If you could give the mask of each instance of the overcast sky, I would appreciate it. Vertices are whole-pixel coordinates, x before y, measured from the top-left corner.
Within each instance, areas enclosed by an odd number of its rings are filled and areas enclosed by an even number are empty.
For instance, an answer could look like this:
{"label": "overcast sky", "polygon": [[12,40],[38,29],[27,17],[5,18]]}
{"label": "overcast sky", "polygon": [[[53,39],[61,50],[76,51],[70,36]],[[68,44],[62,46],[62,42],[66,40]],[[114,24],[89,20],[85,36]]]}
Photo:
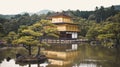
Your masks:
{"label": "overcast sky", "polygon": [[23,12],[37,12],[41,10],[47,9],[55,11],[69,10],[67,9],[74,10],[78,10],[76,9],[83,10],[94,10],[96,6],[100,7],[101,6],[107,7],[113,5],[120,5],[120,0],[0,0],[0,14],[17,14]]}

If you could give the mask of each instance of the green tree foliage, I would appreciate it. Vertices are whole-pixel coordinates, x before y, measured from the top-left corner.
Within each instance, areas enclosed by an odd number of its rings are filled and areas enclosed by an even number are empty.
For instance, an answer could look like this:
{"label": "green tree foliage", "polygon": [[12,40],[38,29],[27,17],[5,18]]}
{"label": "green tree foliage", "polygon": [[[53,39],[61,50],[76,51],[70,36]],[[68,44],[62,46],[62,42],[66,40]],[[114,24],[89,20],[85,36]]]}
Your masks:
{"label": "green tree foliage", "polygon": [[2,24],[0,22],[0,41],[4,35],[5,32],[4,31]]}
{"label": "green tree foliage", "polygon": [[120,23],[119,17],[120,19],[120,13],[118,14],[114,15],[116,16],[110,17],[107,19],[109,20],[103,23],[99,23],[98,25],[98,23],[92,26],[88,31],[86,36],[90,39],[98,40],[102,42],[104,45],[108,46],[112,46],[113,45],[118,46],[120,43],[120,25],[119,21]]}
{"label": "green tree foliage", "polygon": [[5,40],[7,45],[8,43],[8,46],[13,46],[12,43],[13,40],[17,39],[17,34],[14,32],[9,32],[8,35],[3,38],[4,42]]}
{"label": "green tree foliage", "polygon": [[4,25],[3,27],[4,22],[9,21],[7,19],[3,18],[0,17],[0,40],[4,37],[5,33],[5,32]]}
{"label": "green tree foliage", "polygon": [[96,18],[94,14],[91,14],[88,18],[88,20],[95,20],[95,18]]}
{"label": "green tree foliage", "polygon": [[108,18],[107,17],[107,21],[112,22],[116,22],[120,23],[120,12],[114,16],[112,16]]}
{"label": "green tree foliage", "polygon": [[79,29],[81,32],[80,31],[79,36],[87,37],[89,40],[95,40],[99,41],[105,46],[109,46],[110,47],[114,45],[114,46],[118,47],[120,43],[120,13],[116,14],[115,16],[111,16],[106,19],[108,20],[101,22],[103,23],[97,23],[94,21],[90,21],[93,20],[94,16],[93,14],[90,18],[89,16],[89,20],[81,19],[83,18],[78,18],[76,22],[78,23]]}
{"label": "green tree foliage", "polygon": [[31,55],[31,46],[38,46],[38,54],[39,56],[40,48],[40,47],[46,45],[46,44],[47,43],[43,42],[42,41],[44,37],[44,36],[48,36],[59,37],[57,35],[57,31],[56,26],[51,23],[47,20],[42,20],[38,22],[30,26],[25,27],[27,26],[22,26],[19,30],[18,36],[19,34],[18,39],[14,40],[13,41],[14,44],[22,44],[26,46],[28,46],[28,48],[27,48],[29,51],[29,55]]}
{"label": "green tree foliage", "polygon": [[91,26],[95,24],[95,21],[91,21],[81,18],[76,18],[75,21],[76,19],[75,23],[77,23],[80,31],[79,34],[80,37],[86,37],[87,31],[88,33],[89,28],[91,28]]}
{"label": "green tree foliage", "polygon": [[102,5],[99,9],[97,6],[94,13],[96,22],[98,22],[98,23],[106,20],[108,17],[113,16],[120,11],[115,10],[114,6],[112,6],[109,8],[104,8]]}
{"label": "green tree foliage", "polygon": [[17,32],[17,31],[21,25],[27,25],[28,26],[33,24],[41,19],[40,16],[39,16],[35,14],[31,15],[31,16],[27,13],[26,13],[22,15],[17,14],[19,15],[16,15],[10,19],[8,19],[10,20],[5,22],[4,21],[3,26],[7,35],[10,31],[14,31]]}
{"label": "green tree foliage", "polygon": [[17,20],[15,19],[11,19],[13,20],[8,21],[3,24],[4,30],[5,28],[5,33],[7,34],[12,31],[15,31],[16,32],[19,27],[18,23],[17,25]]}
{"label": "green tree foliage", "polygon": [[87,38],[91,40],[96,40],[98,38],[96,38],[98,35],[99,34],[98,31],[100,28],[100,24],[94,23],[89,29],[86,35]]}

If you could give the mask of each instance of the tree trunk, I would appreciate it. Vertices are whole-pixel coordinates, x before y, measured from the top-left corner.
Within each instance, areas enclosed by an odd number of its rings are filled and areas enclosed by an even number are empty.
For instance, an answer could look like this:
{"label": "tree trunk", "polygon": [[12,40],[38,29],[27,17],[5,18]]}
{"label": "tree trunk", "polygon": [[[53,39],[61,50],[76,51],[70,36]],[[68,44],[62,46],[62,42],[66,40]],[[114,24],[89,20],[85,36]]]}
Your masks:
{"label": "tree trunk", "polygon": [[[39,57],[40,53],[40,46],[38,46],[38,52],[37,54]],[[42,41],[42,37],[40,37],[40,44]]]}
{"label": "tree trunk", "polygon": [[119,43],[118,33],[116,32],[115,31],[116,35],[115,33],[116,40],[115,38],[116,41],[115,46],[118,47],[119,47],[120,41]]}
{"label": "tree trunk", "polygon": [[29,62],[29,67],[31,67],[31,64]]}
{"label": "tree trunk", "polygon": [[40,46],[38,46],[38,51],[37,55],[40,55]]}
{"label": "tree trunk", "polygon": [[116,45],[119,46],[120,42],[119,43],[119,38],[117,38],[116,41]]}
{"label": "tree trunk", "polygon": [[38,62],[37,66],[40,67],[40,64]]}
{"label": "tree trunk", "polygon": [[31,55],[31,45],[30,44],[28,49],[29,51],[29,55]]}
{"label": "tree trunk", "polygon": [[120,53],[119,55],[120,51],[120,48],[118,44],[116,48],[116,52],[115,55],[116,53],[115,59],[116,65],[119,66],[120,64],[119,65],[120,59],[119,61],[120,57]]}

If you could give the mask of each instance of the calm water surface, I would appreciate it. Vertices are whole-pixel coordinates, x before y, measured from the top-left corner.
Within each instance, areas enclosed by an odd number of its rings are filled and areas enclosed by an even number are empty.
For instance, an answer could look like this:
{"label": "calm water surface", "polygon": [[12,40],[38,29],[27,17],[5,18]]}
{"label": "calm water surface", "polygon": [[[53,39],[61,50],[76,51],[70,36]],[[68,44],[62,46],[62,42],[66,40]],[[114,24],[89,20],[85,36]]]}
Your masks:
{"label": "calm water surface", "polygon": [[[40,64],[39,63],[33,64],[20,63],[16,63],[14,57],[15,59],[15,55],[16,53],[20,53],[24,55],[28,54],[27,53],[27,49],[26,51],[24,48],[10,48],[8,49],[4,48],[0,48],[0,67],[120,67],[120,49],[110,48],[108,48],[101,46],[96,45],[98,46],[93,45],[95,46],[87,45],[81,45],[75,44],[69,45],[61,44],[59,45],[54,45],[44,49],[42,52],[44,54],[49,58],[48,61],[50,62],[47,62]],[[6,58],[8,57],[12,58],[11,60],[7,61]],[[35,52],[35,51],[36,50],[32,51]]]}

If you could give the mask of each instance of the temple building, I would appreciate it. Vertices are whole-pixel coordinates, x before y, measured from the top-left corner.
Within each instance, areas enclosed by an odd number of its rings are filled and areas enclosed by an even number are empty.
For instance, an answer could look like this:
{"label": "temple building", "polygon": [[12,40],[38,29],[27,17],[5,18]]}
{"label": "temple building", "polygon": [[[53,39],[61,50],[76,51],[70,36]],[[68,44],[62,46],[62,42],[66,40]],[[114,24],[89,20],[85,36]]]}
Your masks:
{"label": "temple building", "polygon": [[60,13],[56,13],[56,14],[51,16],[51,20],[53,20],[51,22],[56,25],[58,30],[60,34],[59,35],[60,39],[77,39],[78,38],[78,34],[79,30],[78,29],[78,25],[74,23],[73,24],[72,17],[66,14]]}

